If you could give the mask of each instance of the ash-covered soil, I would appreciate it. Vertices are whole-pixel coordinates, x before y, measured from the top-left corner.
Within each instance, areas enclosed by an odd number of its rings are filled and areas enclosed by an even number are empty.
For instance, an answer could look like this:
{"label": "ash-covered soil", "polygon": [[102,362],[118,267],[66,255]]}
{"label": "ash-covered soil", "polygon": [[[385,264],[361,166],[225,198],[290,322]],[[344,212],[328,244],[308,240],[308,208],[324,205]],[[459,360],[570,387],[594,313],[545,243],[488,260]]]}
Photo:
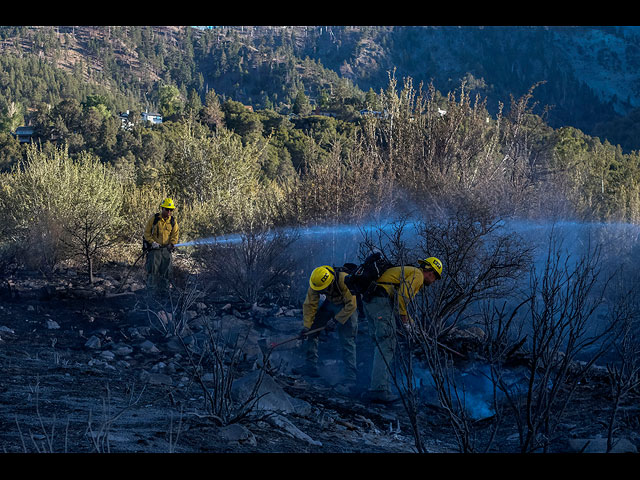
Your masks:
{"label": "ash-covered soil", "polygon": [[[239,421],[228,424],[212,415],[203,388],[214,390],[214,380],[204,368],[196,369],[184,345],[197,345],[204,336],[205,325],[228,329],[229,324],[246,326],[251,332],[235,374],[236,379],[249,378],[264,361],[265,347],[296,335],[301,328],[300,306],[250,306],[214,296],[200,297],[188,310],[186,333],[178,338],[167,331],[166,319],[145,295],[141,279],[130,281],[120,289],[120,272],[99,275],[96,283],[89,287],[81,276],[71,270],[46,277],[34,272],[17,272],[3,279],[0,301],[0,449],[6,453],[62,452],[85,453],[103,452],[120,453],[403,453],[416,451],[409,418],[401,402],[392,405],[368,404],[357,393],[350,395],[340,391],[340,358],[336,333],[327,335],[321,345],[322,378],[313,380],[292,374],[290,369],[303,361],[301,341],[292,341],[273,350],[268,363],[270,393],[264,398],[279,400],[255,409]],[[552,451],[575,452],[581,440],[590,440],[589,449],[601,444],[611,409],[610,391],[603,375],[582,383],[563,419]],[[425,397],[418,416],[421,439],[429,453],[458,452],[458,446],[447,415],[434,399]],[[619,427],[615,437],[621,438],[620,451],[636,451],[640,443],[640,405],[632,395],[621,408]],[[361,320],[358,337],[361,391],[366,387],[371,351],[365,320]],[[518,452],[517,430],[506,422],[492,443],[492,452]],[[479,418],[474,426],[480,438],[489,431],[491,418]],[[196,347],[192,360],[203,354]]]}

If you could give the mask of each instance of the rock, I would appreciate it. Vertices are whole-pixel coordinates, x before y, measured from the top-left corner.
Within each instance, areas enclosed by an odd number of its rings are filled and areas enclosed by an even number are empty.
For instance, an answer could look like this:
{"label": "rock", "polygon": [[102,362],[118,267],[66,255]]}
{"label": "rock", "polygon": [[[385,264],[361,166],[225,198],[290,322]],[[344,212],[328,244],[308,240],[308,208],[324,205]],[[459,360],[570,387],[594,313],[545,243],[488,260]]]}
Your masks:
{"label": "rock", "polygon": [[284,430],[288,433],[294,438],[304,441],[312,445],[317,446],[322,446],[322,443],[313,439],[294,425],[287,419],[280,415],[276,414],[267,418],[267,421],[273,425]]}
{"label": "rock", "polygon": [[174,316],[170,313],[163,311],[165,310],[161,310],[157,312],[157,317],[161,324],[166,327],[172,320]]}
{"label": "rock", "polygon": [[173,336],[168,339],[166,343],[166,347],[169,351],[174,352],[180,352],[184,351],[184,347],[182,342],[178,336]]}
{"label": "rock", "polygon": [[230,424],[232,425],[225,426],[218,429],[218,434],[220,438],[228,442],[244,443],[248,443],[253,446],[257,446],[256,438],[250,430],[244,426],[239,424]]}
{"label": "rock", "polygon": [[151,368],[152,372],[157,372],[166,368],[166,364],[163,362],[159,362],[156,364]]}
{"label": "rock", "polygon": [[91,336],[87,341],[84,346],[88,348],[95,349],[97,349],[101,347],[101,342],[99,338],[95,336]]}
{"label": "rock", "polygon": [[112,349],[112,352],[117,355],[124,356],[131,354],[133,350],[130,346],[123,344],[117,344],[119,345],[115,345]]}
{"label": "rock", "polygon": [[160,373],[156,373],[142,372],[140,376],[141,381],[146,382],[153,385],[167,385],[172,386],[173,382],[172,378],[168,375]]}
{"label": "rock", "polygon": [[128,286],[128,290],[132,292],[133,292],[145,289],[145,285],[140,283],[133,283]]}
{"label": "rock", "polygon": [[[257,395],[261,397],[256,404],[255,408],[259,410],[289,413],[295,413],[296,409],[291,401],[291,397],[280,387],[270,375],[264,373],[261,383],[258,389]],[[241,403],[247,400],[258,382],[261,371],[255,370],[248,374],[234,381],[232,387],[232,397],[237,401]]]}
{"label": "rock", "polygon": [[[594,453],[606,453],[607,449],[607,438],[596,438],[584,439],[571,439],[568,441],[570,452]],[[610,453],[638,453],[637,447],[626,438],[613,438],[613,445]]]}
{"label": "rock", "polygon": [[267,315],[272,309],[270,308],[259,307],[255,302],[251,307],[251,313],[253,316],[262,317]]}
{"label": "rock", "polygon": [[52,320],[47,320],[46,323],[47,328],[50,329],[59,329],[60,327],[60,325],[56,322]]}
{"label": "rock", "polygon": [[144,339],[144,337],[140,332],[139,328],[135,327],[128,328],[129,334],[132,338],[140,339]]}
{"label": "rock", "polygon": [[12,334],[15,334],[15,331],[8,327],[4,326],[0,326],[0,332]]}
{"label": "rock", "polygon": [[154,343],[148,340],[146,340],[139,345],[142,350],[146,353],[159,353],[160,351],[155,345]]}
{"label": "rock", "polygon": [[202,329],[208,324],[208,319],[202,316],[198,316],[188,321],[188,327],[193,330]]}
{"label": "rock", "polygon": [[309,417],[313,414],[317,413],[318,409],[312,405],[308,402],[302,399],[294,397],[290,397],[290,400],[295,410],[295,414],[305,417]]}
{"label": "rock", "polygon": [[107,351],[109,350],[101,352],[100,356],[105,360],[112,360],[115,358],[115,354],[111,351]]}

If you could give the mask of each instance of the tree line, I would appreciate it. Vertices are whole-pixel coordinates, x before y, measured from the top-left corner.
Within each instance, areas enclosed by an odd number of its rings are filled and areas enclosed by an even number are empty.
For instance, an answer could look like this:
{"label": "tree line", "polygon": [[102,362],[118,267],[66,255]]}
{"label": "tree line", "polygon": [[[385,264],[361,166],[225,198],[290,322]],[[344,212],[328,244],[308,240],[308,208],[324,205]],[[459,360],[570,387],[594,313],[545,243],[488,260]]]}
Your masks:
{"label": "tree line", "polygon": [[[639,155],[622,153],[620,148],[586,135],[574,128],[551,129],[535,111],[534,88],[491,117],[484,99],[470,96],[465,85],[443,97],[432,85],[415,87],[409,78],[401,85],[392,76],[388,86],[373,98],[383,115],[365,115],[354,121],[309,115],[292,118],[270,110],[254,111],[233,100],[222,101],[211,91],[204,104],[182,104],[179,114],[157,126],[136,122],[131,129],[122,128],[119,119],[107,113],[99,96],[91,96],[83,103],[65,99],[48,111],[36,114],[37,143],[4,147],[5,167],[0,204],[8,215],[3,248],[27,253],[24,257],[51,263],[80,250],[108,257],[107,244],[137,252],[140,229],[146,217],[156,210],[160,197],[171,195],[179,206],[179,216],[185,240],[272,226],[362,221],[377,216],[444,208],[460,199],[472,199],[502,216],[547,216],[593,220],[637,222],[640,217]],[[115,202],[108,204],[114,224],[101,227],[103,245],[79,245],[77,240],[68,239],[60,225],[79,225],[76,215],[103,216],[94,199],[106,197]],[[45,255],[39,250],[48,245],[53,250]],[[23,252],[32,247],[38,254]],[[112,195],[102,190],[108,184]]]}

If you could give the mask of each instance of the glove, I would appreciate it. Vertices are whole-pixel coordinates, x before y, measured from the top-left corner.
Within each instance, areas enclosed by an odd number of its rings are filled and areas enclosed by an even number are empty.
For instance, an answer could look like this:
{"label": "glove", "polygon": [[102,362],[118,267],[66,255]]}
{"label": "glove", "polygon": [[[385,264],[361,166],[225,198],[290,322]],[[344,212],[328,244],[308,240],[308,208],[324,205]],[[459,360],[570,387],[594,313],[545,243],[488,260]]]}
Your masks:
{"label": "glove", "polygon": [[306,334],[310,331],[310,328],[308,327],[303,327],[303,328],[300,333],[300,336],[304,338],[305,338],[309,335]]}
{"label": "glove", "polygon": [[151,247],[153,249],[157,249],[161,246],[156,242],[152,242]]}
{"label": "glove", "polygon": [[330,333],[328,332],[332,332],[335,328],[336,324],[336,320],[333,318],[326,323],[325,328],[325,332]]}

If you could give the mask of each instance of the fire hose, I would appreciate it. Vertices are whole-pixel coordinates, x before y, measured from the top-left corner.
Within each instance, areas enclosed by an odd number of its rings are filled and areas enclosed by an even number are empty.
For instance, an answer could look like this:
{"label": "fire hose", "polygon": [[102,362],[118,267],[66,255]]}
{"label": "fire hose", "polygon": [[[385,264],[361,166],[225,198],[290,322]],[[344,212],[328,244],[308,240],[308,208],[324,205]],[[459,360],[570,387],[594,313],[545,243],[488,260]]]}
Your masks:
{"label": "fire hose", "polygon": [[[119,294],[126,283],[132,271],[140,259],[150,250],[156,250],[170,247],[167,245],[165,246],[161,246],[154,248],[143,249],[141,254],[138,256],[134,262],[129,268],[123,280],[121,281],[120,286],[116,291],[115,295]],[[171,251],[177,247],[175,244],[170,251]]]}

